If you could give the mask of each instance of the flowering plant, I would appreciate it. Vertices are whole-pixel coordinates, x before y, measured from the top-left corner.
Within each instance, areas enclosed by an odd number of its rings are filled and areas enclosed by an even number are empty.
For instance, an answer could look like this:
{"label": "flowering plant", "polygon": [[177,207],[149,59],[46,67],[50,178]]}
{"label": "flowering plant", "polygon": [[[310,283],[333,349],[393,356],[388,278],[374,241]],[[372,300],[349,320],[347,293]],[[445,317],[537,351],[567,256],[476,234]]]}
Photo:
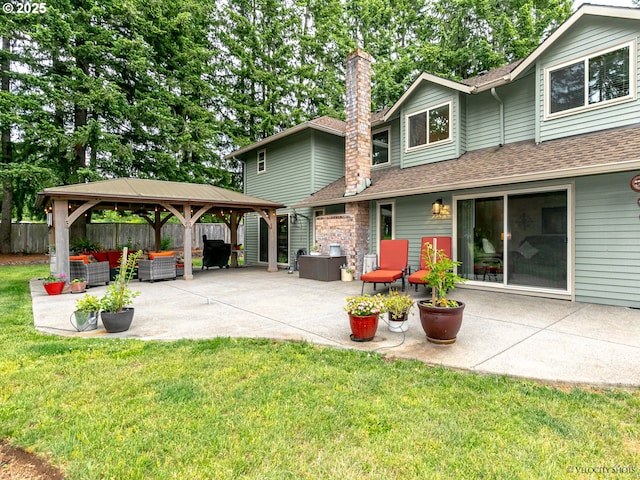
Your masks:
{"label": "flowering plant", "polygon": [[54,283],[59,282],[65,282],[67,277],[66,274],[62,273],[63,274],[51,274],[45,277],[43,277],[43,282],[46,284]]}
{"label": "flowering plant", "polygon": [[367,294],[360,296],[353,296],[346,299],[347,303],[344,309],[347,313],[356,316],[366,316],[384,313],[386,312],[385,301],[384,297],[379,294],[372,296]]}
{"label": "flowering plant", "polygon": [[406,314],[410,313],[414,304],[414,299],[409,295],[404,293],[400,294],[396,289],[390,289],[388,296],[385,299],[385,305],[386,309],[389,313],[391,318],[394,319],[402,318]]}

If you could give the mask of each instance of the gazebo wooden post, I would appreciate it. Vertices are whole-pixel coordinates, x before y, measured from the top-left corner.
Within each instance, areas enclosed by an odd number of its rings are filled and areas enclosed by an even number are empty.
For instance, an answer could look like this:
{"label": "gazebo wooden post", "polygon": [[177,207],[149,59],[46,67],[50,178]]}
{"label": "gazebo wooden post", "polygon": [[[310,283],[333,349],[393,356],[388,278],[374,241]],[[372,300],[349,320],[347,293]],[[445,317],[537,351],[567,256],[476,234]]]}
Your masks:
{"label": "gazebo wooden post", "polygon": [[268,236],[268,272],[278,272],[277,263],[277,217],[275,209],[268,209],[268,225],[269,229]]}
{"label": "gazebo wooden post", "polygon": [[69,234],[68,211],[68,201],[61,199],[54,199],[54,209],[53,224],[55,243],[56,267],[55,273],[59,275],[63,274],[69,279],[70,272],[69,257]]}
{"label": "gazebo wooden post", "polygon": [[238,225],[238,212],[232,211],[230,213],[230,226],[229,224],[230,232],[230,239],[232,252],[231,253],[231,261],[230,263],[231,267],[238,267],[238,258],[237,247],[238,237],[237,233]]}
{"label": "gazebo wooden post", "polygon": [[191,204],[184,204],[183,208],[184,212],[184,221],[183,226],[184,230],[183,239],[184,273],[183,276],[184,280],[193,280],[192,263],[192,249],[193,225],[191,211]]}
{"label": "gazebo wooden post", "polygon": [[154,214],[154,222],[152,225],[154,229],[154,234],[155,234],[154,238],[155,248],[154,246],[156,252],[159,252],[161,248],[161,230],[162,226],[161,217],[161,212],[156,207]]}

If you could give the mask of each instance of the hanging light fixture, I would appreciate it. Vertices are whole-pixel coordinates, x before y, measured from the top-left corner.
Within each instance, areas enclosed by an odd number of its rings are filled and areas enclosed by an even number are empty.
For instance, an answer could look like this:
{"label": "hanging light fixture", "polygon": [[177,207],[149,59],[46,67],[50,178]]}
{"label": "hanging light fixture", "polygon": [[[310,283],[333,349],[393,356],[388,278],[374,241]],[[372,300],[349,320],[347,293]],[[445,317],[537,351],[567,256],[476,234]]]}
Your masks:
{"label": "hanging light fixture", "polygon": [[443,200],[441,199],[437,199],[436,201],[432,203],[432,214],[435,215],[440,215],[443,208]]}

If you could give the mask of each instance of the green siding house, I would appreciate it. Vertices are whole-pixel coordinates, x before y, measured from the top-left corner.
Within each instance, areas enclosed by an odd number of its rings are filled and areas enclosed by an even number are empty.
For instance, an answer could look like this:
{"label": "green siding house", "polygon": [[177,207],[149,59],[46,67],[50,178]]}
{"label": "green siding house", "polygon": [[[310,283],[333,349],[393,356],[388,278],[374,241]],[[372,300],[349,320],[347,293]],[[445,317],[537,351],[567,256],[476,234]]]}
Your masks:
{"label": "green siding house", "polygon": [[[278,262],[284,269],[294,265],[298,254],[316,244],[326,253],[331,243],[339,243],[350,264],[360,274],[365,254],[377,253],[380,238],[408,238],[411,266],[418,267],[422,236],[452,236],[454,258],[462,263],[457,272],[469,280],[464,287],[640,308],[640,195],[631,179],[640,173],[640,135],[639,62],[640,9],[583,5],[527,58],[460,83],[423,73],[390,109],[370,115],[348,107],[355,102],[369,102],[361,83],[370,73],[370,56],[358,50],[347,58],[347,122],[322,117],[290,129],[230,154],[245,163],[245,193],[288,205],[279,211]],[[264,262],[266,231],[258,218],[246,217],[246,254],[248,262]],[[369,132],[365,142],[352,132]],[[351,66],[360,73],[350,76]]]}

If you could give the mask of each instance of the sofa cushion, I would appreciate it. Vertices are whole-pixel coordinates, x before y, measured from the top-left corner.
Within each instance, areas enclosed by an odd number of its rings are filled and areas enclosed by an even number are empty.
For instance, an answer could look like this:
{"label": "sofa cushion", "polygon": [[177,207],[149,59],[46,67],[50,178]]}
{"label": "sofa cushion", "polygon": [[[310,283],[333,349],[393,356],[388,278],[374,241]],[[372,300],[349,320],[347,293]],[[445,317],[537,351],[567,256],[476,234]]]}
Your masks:
{"label": "sofa cushion", "polygon": [[165,257],[174,256],[174,252],[172,251],[168,251],[164,252],[150,252],[149,255],[149,259],[152,260],[157,257]]}
{"label": "sofa cushion", "polygon": [[116,268],[119,266],[120,260],[122,254],[121,251],[109,251],[107,252],[106,252],[109,263],[111,268]]}
{"label": "sofa cushion", "polygon": [[83,263],[87,264],[89,263],[89,259],[87,255],[74,255],[76,256],[71,256],[70,255],[69,260],[76,260],[83,261]]}
{"label": "sofa cushion", "polygon": [[108,260],[107,252],[92,252],[92,256],[94,257],[96,261],[101,262],[109,261]]}

